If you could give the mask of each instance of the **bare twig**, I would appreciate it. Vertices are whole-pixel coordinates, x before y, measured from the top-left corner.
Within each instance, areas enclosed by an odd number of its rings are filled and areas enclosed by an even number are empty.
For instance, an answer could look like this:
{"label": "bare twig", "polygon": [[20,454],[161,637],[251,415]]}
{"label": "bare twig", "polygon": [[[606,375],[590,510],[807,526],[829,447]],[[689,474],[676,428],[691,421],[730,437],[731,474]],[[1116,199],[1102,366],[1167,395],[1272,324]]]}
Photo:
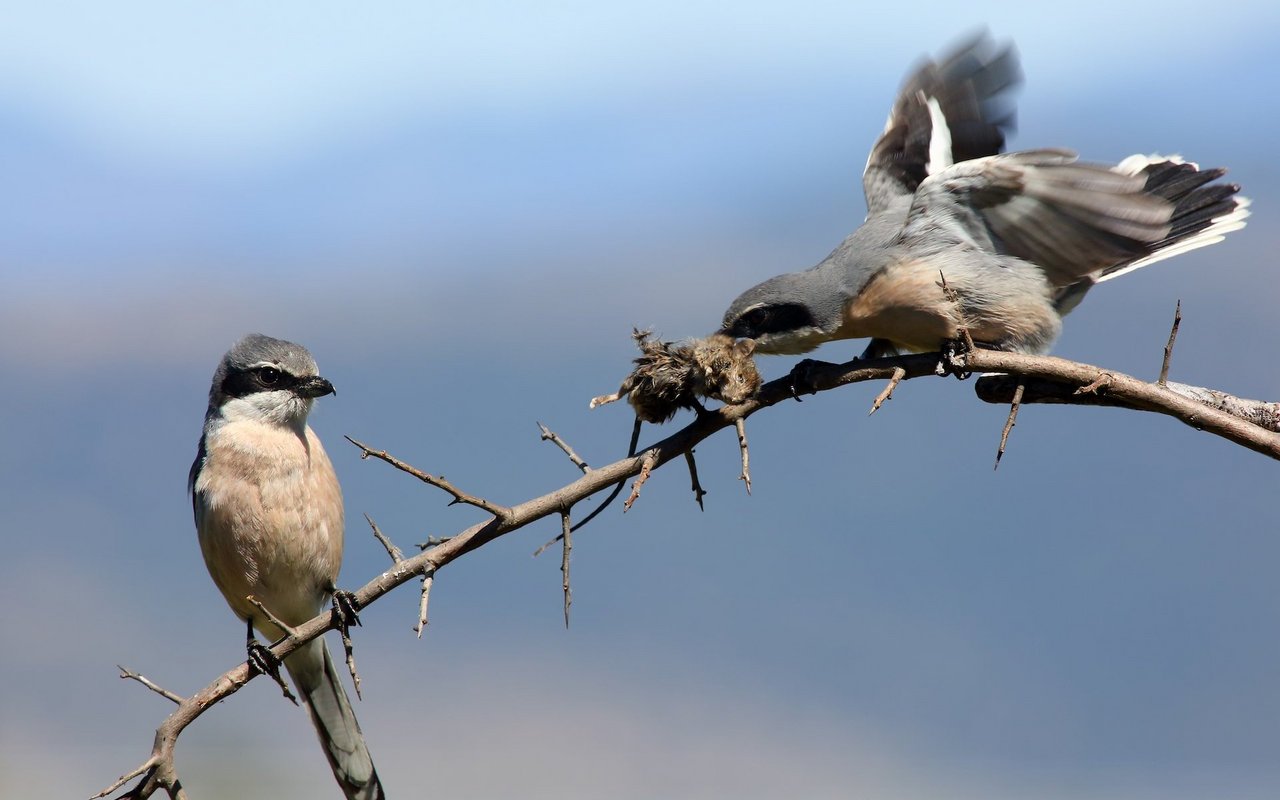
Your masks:
{"label": "bare twig", "polygon": [[453,499],[449,505],[460,504],[471,505],[486,511],[499,520],[505,522],[509,520],[511,515],[510,508],[464,492],[456,487],[442,476],[435,476],[422,471],[384,451],[375,450],[346,435],[345,438],[362,451],[361,457],[365,459],[372,457],[379,459],[408,474],[451,495]]}
{"label": "bare twig", "polygon": [[1168,340],[1164,350],[1162,365],[1159,377],[1157,383],[1162,386],[1166,385],[1170,366],[1171,357],[1181,321],[1180,303],[1180,299],[1176,302],[1175,314]]}
{"label": "bare twig", "polygon": [[902,379],[906,377],[906,371],[900,367],[894,369],[893,373],[886,387],[877,395],[869,412],[868,415],[874,414],[887,400],[891,399],[894,391]]}
{"label": "bare twig", "polygon": [[562,529],[561,536],[563,542],[561,570],[562,574],[563,608],[565,627],[569,628],[570,614],[570,607],[572,603],[572,597],[570,581],[570,556],[572,548],[572,529],[570,517],[570,513],[567,509],[561,512]]}
{"label": "bare twig", "polygon": [[557,534],[556,536],[540,545],[532,554],[535,558],[541,555],[546,550],[556,543],[563,540],[563,534]]}
{"label": "bare twig", "polygon": [[[571,527],[570,532],[574,532],[588,524],[603,512],[618,497],[625,486],[625,479],[617,482],[612,490],[598,506],[589,512],[586,516]],[[635,455],[643,423],[640,417],[636,415],[634,422],[628,446],[628,458]],[[563,534],[557,534],[556,536],[544,543],[535,550],[533,554],[535,558],[554,544],[563,540]],[[585,475],[590,470],[584,470]]]}
{"label": "bare twig", "polygon": [[701,485],[698,476],[694,450],[692,448],[685,453],[685,456],[691,479],[691,489],[695,495],[695,500],[699,506],[700,510],[706,511],[703,502],[703,498],[707,492]]}
{"label": "bare twig", "polygon": [[590,472],[590,467],[562,438],[552,431],[539,421],[537,424],[541,433],[541,439],[544,441],[550,441],[562,450],[573,464],[578,467],[583,474]]}
{"label": "bare twig", "polygon": [[[1025,384],[1024,404],[1036,393],[1053,399],[1033,401],[1112,405],[1158,413],[1280,461],[1280,435],[1213,404],[1205,404],[1168,388],[1086,364],[1045,356],[977,350],[968,354],[966,370],[1006,374],[982,379],[975,386],[984,401],[1008,403],[1017,384]],[[502,536],[562,510],[629,477],[658,468],[741,419],[792,397],[791,381],[785,377],[762,386],[756,397],[740,405],[721,407],[697,416],[690,424],[651,446],[642,456],[631,456],[584,474],[570,484],[507,509],[508,514],[476,524],[377,575],[354,593],[361,609],[416,576],[423,575],[426,590],[436,570]],[[248,662],[242,662],[181,702],[156,730],[152,751],[145,761],[98,796],[109,794],[136,777],[143,777],[126,796],[142,800],[163,789],[176,798],[184,796],[173,762],[175,744],[182,731],[198,717],[253,679]],[[814,362],[806,367],[806,390],[826,391],[852,383],[888,379],[901,368],[907,380],[933,374],[939,357],[935,352],[838,364]],[[327,611],[296,627],[293,634],[269,648],[280,659],[337,624]],[[424,591],[419,630],[425,625],[426,595]],[[1106,392],[1076,393],[1095,384]],[[1006,393],[1000,395],[1000,387],[1011,382]]]}
{"label": "bare twig", "polygon": [[1025,385],[1020,383],[1015,390],[1010,405],[1010,411],[1003,429],[993,469],[998,469],[1000,462],[1005,451],[1008,438],[1014,426],[1025,391]]}
{"label": "bare twig", "polygon": [[743,481],[748,495],[750,495],[752,486],[749,467],[749,455],[748,444],[744,422],[742,418],[735,419],[735,425],[741,456],[741,472],[739,479]]}
{"label": "bare twig", "polygon": [[[1111,374],[1103,372],[1087,384],[1075,389],[1073,395],[1098,395],[1106,389],[1110,382],[1111,378]],[[1023,385],[1025,389],[1025,384],[1018,384]]]}
{"label": "bare twig", "polygon": [[122,679],[130,679],[138,682],[147,688],[173,702],[179,705],[184,702],[185,698],[161,687],[143,675],[117,664]]}
{"label": "bare twig", "polygon": [[428,624],[428,608],[430,591],[432,587],[434,579],[435,569],[431,568],[422,577],[418,620],[414,630],[420,640],[423,632]]}
{"label": "bare twig", "polygon": [[346,626],[341,626],[339,630],[344,650],[345,658],[345,662],[351,676],[354,688],[356,692],[358,699],[362,700],[361,684],[361,680],[355,664],[353,643],[350,637],[349,632]]}
{"label": "bare twig", "polygon": [[629,510],[638,498],[642,487],[649,477],[653,468],[656,466],[657,459],[653,450],[646,452],[641,458],[641,468],[633,484],[631,493],[624,503],[624,511]]}
{"label": "bare twig", "polygon": [[[170,788],[155,778],[161,760],[158,756],[153,756],[133,770],[123,775],[113,783],[97,794],[92,796],[90,800],[96,800],[112,793],[134,778],[146,773],[144,780],[133,790],[121,797],[138,797],[149,796],[158,788]],[[145,794],[141,793],[144,787],[149,787]],[[169,791],[171,798],[174,792]]]}
{"label": "bare twig", "polygon": [[370,515],[366,513],[364,516],[371,529],[374,536],[386,549],[389,556],[394,564],[398,564],[404,560],[403,553],[400,549],[391,542],[389,538],[384,535]]}
{"label": "bare twig", "polygon": [[269,622],[283,631],[285,636],[291,636],[295,635],[295,629],[277,617],[261,602],[253,596],[249,596],[245,599],[260,611]]}

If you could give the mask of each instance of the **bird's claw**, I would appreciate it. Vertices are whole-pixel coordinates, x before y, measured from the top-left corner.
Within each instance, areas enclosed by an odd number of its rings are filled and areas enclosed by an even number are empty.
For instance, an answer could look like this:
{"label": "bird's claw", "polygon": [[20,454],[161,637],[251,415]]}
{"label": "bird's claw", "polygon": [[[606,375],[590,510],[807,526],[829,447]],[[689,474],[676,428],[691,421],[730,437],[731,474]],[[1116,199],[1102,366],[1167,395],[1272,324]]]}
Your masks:
{"label": "bird's claw", "polygon": [[940,350],[940,358],[934,372],[942,378],[952,374],[960,380],[967,380],[972,374],[967,368],[967,355],[971,349],[969,342],[962,337],[954,339],[943,340]]}
{"label": "bird's claw", "polygon": [[334,590],[332,597],[332,612],[336,625],[343,635],[347,637],[350,625],[362,626],[362,624],[358,616],[359,604],[354,594],[344,590]]}
{"label": "bird's claw", "polygon": [[813,377],[814,368],[821,362],[810,359],[804,359],[797,363],[789,374],[789,385],[792,398],[798,402],[802,402],[801,394],[816,394],[817,390],[814,384]]}
{"label": "bird's claw", "polygon": [[274,655],[268,647],[253,639],[247,643],[247,656],[251,674],[262,674],[271,678],[279,685],[285,698],[297,705],[299,701],[292,693],[280,673],[281,660]]}

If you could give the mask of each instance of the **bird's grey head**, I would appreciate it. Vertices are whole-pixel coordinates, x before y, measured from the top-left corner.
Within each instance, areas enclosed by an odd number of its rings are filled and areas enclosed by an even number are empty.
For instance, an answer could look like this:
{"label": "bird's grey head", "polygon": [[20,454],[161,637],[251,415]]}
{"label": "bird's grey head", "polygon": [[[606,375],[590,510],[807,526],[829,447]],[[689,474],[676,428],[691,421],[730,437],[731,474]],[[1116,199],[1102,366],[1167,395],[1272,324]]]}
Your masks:
{"label": "bird's grey head", "polygon": [[754,339],[760,352],[778,354],[796,354],[808,352],[829,339],[840,325],[843,305],[837,295],[812,271],[780,275],[765,281],[741,294],[726,311],[720,332],[736,338]]}
{"label": "bird's grey head", "polygon": [[237,342],[223,357],[213,377],[210,393],[208,415],[227,421],[248,420],[300,428],[304,425],[315,398],[334,393],[334,388],[328,380],[319,376],[315,360],[306,348],[297,344],[259,334],[249,334]]}

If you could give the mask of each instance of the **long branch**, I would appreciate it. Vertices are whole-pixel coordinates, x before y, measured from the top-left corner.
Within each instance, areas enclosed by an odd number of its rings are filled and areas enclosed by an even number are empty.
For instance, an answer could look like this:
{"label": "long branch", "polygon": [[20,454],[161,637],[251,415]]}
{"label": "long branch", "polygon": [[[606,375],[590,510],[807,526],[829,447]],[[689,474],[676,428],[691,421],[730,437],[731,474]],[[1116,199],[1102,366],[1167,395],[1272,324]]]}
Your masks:
{"label": "long branch", "polygon": [[[808,362],[801,388],[789,376],[766,383],[756,398],[741,405],[724,407],[699,415],[692,423],[635,455],[587,472],[559,489],[508,508],[470,495],[387,454],[357,443],[365,456],[375,456],[448,492],[455,499],[489,510],[495,517],[474,525],[415,556],[400,560],[355,592],[357,607],[364,608],[414,577],[432,575],[447,564],[497,538],[550,515],[563,514],[584,499],[640,472],[645,463],[653,470],[688,452],[708,437],[761,410],[796,397],[796,388],[815,393],[854,383],[884,379],[896,381],[934,375],[939,362],[938,354],[922,354],[836,364]],[[1023,382],[1027,388],[1022,402],[1041,402],[1051,394],[1056,402],[1107,404],[1168,415],[1198,429],[1280,460],[1280,435],[1229,412],[1231,395],[1214,391],[1204,403],[1164,386],[1085,364],[1052,357],[979,350],[963,355],[965,371],[1006,373],[977,381],[979,397],[990,402],[1005,402],[994,389]],[[215,703],[235,692],[255,676],[244,662],[182,701],[156,731],[152,754],[143,764],[96,797],[111,793],[139,775],[143,778],[125,797],[145,798],[162,788],[175,798],[184,796],[172,757],[179,733]],[[271,649],[281,659],[308,641],[335,627],[334,615],[327,610],[300,626]],[[1005,376],[1018,376],[1011,384]]]}

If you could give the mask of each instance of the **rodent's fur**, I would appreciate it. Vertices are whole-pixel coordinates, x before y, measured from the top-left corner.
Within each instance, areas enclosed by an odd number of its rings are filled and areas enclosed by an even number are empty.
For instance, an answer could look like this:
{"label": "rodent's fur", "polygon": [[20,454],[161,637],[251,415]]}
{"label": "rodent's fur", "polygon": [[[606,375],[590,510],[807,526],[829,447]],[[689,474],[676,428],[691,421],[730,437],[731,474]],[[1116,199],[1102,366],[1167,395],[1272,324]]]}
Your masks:
{"label": "rodent's fur", "polygon": [[[705,338],[678,342],[653,341],[651,330],[633,329],[633,336],[642,353],[634,360],[635,366],[615,394],[598,396],[590,401],[590,408],[616,401],[625,395],[636,415],[627,455],[634,457],[643,421],[658,424],[669,421],[680,408],[703,411],[699,398],[716,399],[731,405],[741,404],[754,397],[763,382],[752,358],[756,343],[750,339],[737,340],[727,334],[717,333]],[[569,530],[576,531],[600,514],[619,494],[625,483],[621,480],[606,499],[589,514]]]}
{"label": "rodent's fur", "polygon": [[730,405],[740,404],[753,397],[763,382],[752,358],[755,342],[749,339],[737,341],[724,334],[713,334],[709,337],[681,342],[666,342],[652,339],[652,331],[635,329],[633,335],[642,354],[635,359],[635,368],[623,381],[617,393],[595,397],[590,404],[591,408],[618,400],[625,395],[640,421],[660,424],[669,421],[680,408],[701,410],[700,398],[716,399]]}

